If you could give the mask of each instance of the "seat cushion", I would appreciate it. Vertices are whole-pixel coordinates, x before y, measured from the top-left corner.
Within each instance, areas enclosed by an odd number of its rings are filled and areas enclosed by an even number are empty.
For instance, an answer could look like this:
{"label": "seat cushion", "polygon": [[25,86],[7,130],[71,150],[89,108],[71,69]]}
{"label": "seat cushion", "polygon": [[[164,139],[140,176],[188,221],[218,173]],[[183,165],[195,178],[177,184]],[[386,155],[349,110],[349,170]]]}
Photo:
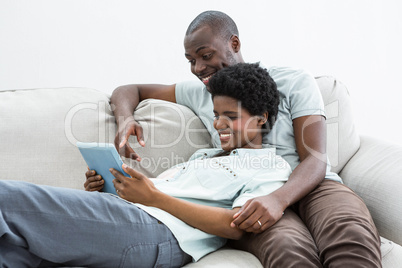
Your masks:
{"label": "seat cushion", "polygon": [[189,268],[202,268],[206,267],[211,268],[245,268],[243,267],[252,268],[261,268],[263,267],[259,260],[252,254],[247,252],[229,248],[225,247],[220,249],[205,256],[195,263],[191,263],[184,266],[184,267]]}
{"label": "seat cushion", "polygon": [[[187,268],[206,267],[210,268],[233,267],[244,268],[242,267],[258,268],[263,267],[259,261],[255,256],[251,254],[246,252],[225,247],[205,256],[196,263],[191,263],[183,266]],[[381,248],[382,262],[383,268],[391,268],[400,267],[402,262],[402,247],[387,239],[381,237]]]}
{"label": "seat cushion", "polygon": [[402,246],[399,245],[389,240],[382,237],[381,238],[381,248],[382,262],[383,268],[388,268],[401,267],[402,265]]}

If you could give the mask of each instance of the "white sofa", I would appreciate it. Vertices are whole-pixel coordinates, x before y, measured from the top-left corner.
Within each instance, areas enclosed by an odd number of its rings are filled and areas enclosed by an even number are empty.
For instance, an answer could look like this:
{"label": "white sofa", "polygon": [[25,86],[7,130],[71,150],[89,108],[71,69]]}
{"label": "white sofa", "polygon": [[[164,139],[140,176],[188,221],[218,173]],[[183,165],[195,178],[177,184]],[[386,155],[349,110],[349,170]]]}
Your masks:
{"label": "white sofa", "polygon": [[[29,181],[34,183],[82,189],[85,178],[86,165],[75,145],[75,141],[98,142],[113,142],[116,127],[108,95],[93,89],[81,88],[54,88],[48,89],[8,90],[0,92],[0,179]],[[333,170],[339,173],[345,183],[364,199],[371,212],[382,238],[383,267],[389,268],[402,267],[402,198],[402,146],[369,137],[361,137],[356,133],[353,123],[350,99],[346,88],[332,77],[320,77],[316,79],[321,90],[326,107],[328,132],[328,151]],[[147,100],[140,104],[136,113],[136,119],[142,124],[145,131],[146,148],[140,148],[131,137],[130,142],[144,159],[141,163],[125,160],[129,164],[152,177],[174,164],[184,161],[198,148],[209,147],[209,135],[200,121],[190,110],[183,106],[156,100]],[[259,261],[249,253],[228,248],[224,248],[202,258],[199,262],[185,265],[189,267],[261,267]]]}

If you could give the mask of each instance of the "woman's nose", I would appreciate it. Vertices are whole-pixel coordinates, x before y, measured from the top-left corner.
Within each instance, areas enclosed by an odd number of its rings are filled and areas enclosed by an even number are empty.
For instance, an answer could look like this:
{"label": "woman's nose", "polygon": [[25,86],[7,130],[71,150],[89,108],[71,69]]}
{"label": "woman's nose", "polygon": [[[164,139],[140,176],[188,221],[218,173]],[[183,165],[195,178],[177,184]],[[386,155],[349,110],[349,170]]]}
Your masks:
{"label": "woman's nose", "polygon": [[227,120],[224,116],[220,116],[220,117],[216,119],[215,124],[216,125],[216,129],[226,129],[228,127]]}

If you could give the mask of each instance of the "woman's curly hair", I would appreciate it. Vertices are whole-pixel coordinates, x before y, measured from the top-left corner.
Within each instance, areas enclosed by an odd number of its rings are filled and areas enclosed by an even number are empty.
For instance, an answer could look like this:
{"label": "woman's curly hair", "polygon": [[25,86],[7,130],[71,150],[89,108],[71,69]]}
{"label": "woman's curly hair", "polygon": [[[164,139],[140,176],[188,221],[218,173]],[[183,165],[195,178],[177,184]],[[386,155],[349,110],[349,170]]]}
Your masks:
{"label": "woman's curly hair", "polygon": [[268,119],[265,125],[267,132],[271,130],[277,118],[279,101],[279,95],[276,84],[269,74],[267,70],[259,66],[258,63],[239,63],[219,70],[211,79],[208,84],[210,93],[212,94],[212,98],[215,96],[226,96],[231,97],[240,101],[242,107],[248,111],[252,115],[263,115],[263,113],[268,112]]}

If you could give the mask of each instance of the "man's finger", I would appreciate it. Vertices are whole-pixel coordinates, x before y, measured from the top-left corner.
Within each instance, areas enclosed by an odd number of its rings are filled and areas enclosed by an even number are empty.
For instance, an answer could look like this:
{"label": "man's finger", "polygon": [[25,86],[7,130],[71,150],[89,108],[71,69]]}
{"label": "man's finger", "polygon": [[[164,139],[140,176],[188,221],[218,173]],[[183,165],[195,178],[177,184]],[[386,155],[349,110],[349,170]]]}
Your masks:
{"label": "man's finger", "polygon": [[143,130],[141,126],[139,125],[137,125],[135,129],[136,129],[136,134],[138,143],[143,147],[145,146],[145,144],[143,134]]}
{"label": "man's finger", "polygon": [[242,214],[243,211],[247,208],[250,203],[248,200],[242,207],[241,205],[240,209],[233,215],[233,220],[230,225],[232,227],[236,227],[241,223],[238,219],[238,216]]}
{"label": "man's finger", "polygon": [[122,137],[119,144],[119,148],[121,148],[125,145],[126,145],[127,142],[131,134],[130,132],[125,131],[123,135],[120,137]]}
{"label": "man's finger", "polygon": [[133,157],[134,153],[136,156],[136,154],[129,144],[130,143],[126,143],[124,147],[121,148],[122,153],[123,153],[126,158],[131,158],[136,159],[134,158]]}
{"label": "man's finger", "polygon": [[238,224],[238,228],[246,231],[249,232],[250,228],[252,231],[250,232],[253,232],[259,229],[262,225],[261,221],[259,222],[258,223],[259,217],[260,216],[256,214],[258,213],[253,213],[247,218],[239,225]]}
{"label": "man's finger", "polygon": [[122,165],[123,170],[133,178],[138,179],[139,179],[139,180],[144,178],[146,176],[140,172],[137,171],[125,164]]}
{"label": "man's finger", "polygon": [[140,156],[136,153],[134,151],[134,153],[130,155],[130,158],[139,162],[142,160]]}
{"label": "man's finger", "polygon": [[118,138],[116,135],[115,143],[115,147],[119,154],[120,155],[125,157],[128,158],[134,159],[134,160],[139,157],[130,146],[129,143],[126,143],[125,146],[121,147],[120,147]]}
{"label": "man's finger", "polygon": [[[120,145],[116,145],[116,142],[115,145],[116,149],[119,153],[121,155],[127,158],[133,159],[134,160],[141,161],[141,157],[131,148],[130,144],[126,141],[123,147],[120,147]],[[144,144],[145,146],[145,143]]]}
{"label": "man's finger", "polygon": [[233,215],[233,219],[236,219],[241,213],[242,215],[242,213],[250,204],[251,200],[249,200],[242,206],[241,206],[239,210]]}
{"label": "man's finger", "polygon": [[233,221],[233,224],[236,224],[234,225],[239,226],[245,220],[253,213],[255,209],[250,206],[247,206],[246,208],[241,211],[240,209],[239,212],[240,212],[237,216]]}
{"label": "man's finger", "polygon": [[126,147],[126,158],[130,158],[139,162],[142,160],[140,156],[128,145],[128,144],[127,142],[125,149]]}

